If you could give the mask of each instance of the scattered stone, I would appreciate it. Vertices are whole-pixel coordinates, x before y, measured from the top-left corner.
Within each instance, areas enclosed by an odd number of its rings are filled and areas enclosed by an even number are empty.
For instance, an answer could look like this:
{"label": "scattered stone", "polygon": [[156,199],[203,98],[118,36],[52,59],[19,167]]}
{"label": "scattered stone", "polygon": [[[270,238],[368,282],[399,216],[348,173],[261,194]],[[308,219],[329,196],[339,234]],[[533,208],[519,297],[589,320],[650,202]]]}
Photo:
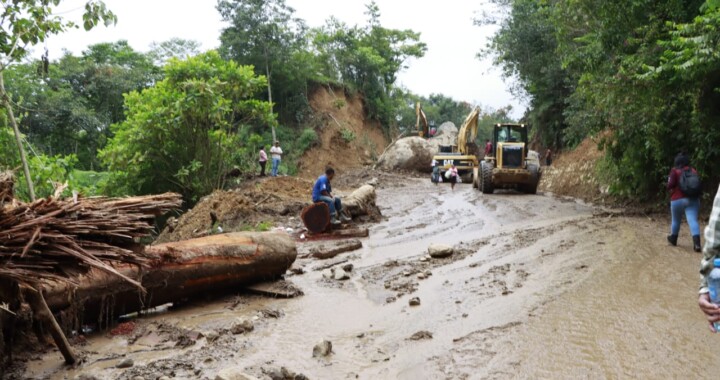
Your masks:
{"label": "scattered stone", "polygon": [[412,306],[418,306],[422,303],[421,302],[419,297],[414,297],[409,300],[409,305]]}
{"label": "scattered stone", "polygon": [[277,319],[282,317],[283,316],[283,312],[279,310],[271,309],[265,309],[260,311],[261,315],[265,318],[270,318]]}
{"label": "scattered stone", "polygon": [[390,281],[386,281],[384,284],[384,288],[387,289],[391,288],[392,284]]}
{"label": "scattered stone", "polygon": [[243,334],[254,330],[254,323],[250,320],[242,320],[242,321],[233,325],[230,331],[233,335]]}
{"label": "scattered stone", "polygon": [[324,341],[316,345],[313,349],[313,357],[325,357],[329,356],[332,352],[332,344],[330,341],[324,340]]}
{"label": "scattered stone", "polygon": [[470,315],[466,313],[462,314],[463,319],[464,318],[466,318]]}
{"label": "scattered stone", "polygon": [[403,271],[402,274],[404,277],[408,277],[412,275],[412,272],[408,271]]}
{"label": "scattered stone", "polygon": [[432,276],[432,272],[428,270],[424,272],[425,276],[428,277]]}
{"label": "scattered stone", "polygon": [[429,260],[429,258],[425,256],[424,256],[420,258],[419,261],[424,262],[428,262]]}
{"label": "scattered stone", "polygon": [[386,303],[392,303],[396,301],[397,299],[397,298],[393,296],[390,296],[386,298]]}
{"label": "scattered stone", "polygon": [[290,269],[291,273],[292,273],[295,275],[301,275],[305,273],[305,271],[303,267],[293,267],[291,268]]}
{"label": "scattered stone", "polygon": [[361,339],[365,337],[365,333],[361,333],[356,336],[356,337]]}
{"label": "scattered stone", "polygon": [[141,376],[136,376],[131,379],[133,380],[145,380],[145,378]]}
{"label": "scattered stone", "polygon": [[93,375],[81,374],[76,377],[75,376],[75,380],[100,380],[95,376]]}
{"label": "scattered stone", "polygon": [[419,273],[417,276],[418,279],[422,280],[426,278],[426,277],[425,273]]}
{"label": "scattered stone", "polygon": [[455,302],[456,304],[460,304],[463,302],[460,300],[456,300]]}
{"label": "scattered stone", "polygon": [[335,268],[334,273],[334,279],[340,281],[348,280],[350,277],[348,273],[342,268]]}
{"label": "scattered stone", "polygon": [[352,272],[353,268],[354,270],[354,265],[352,263],[348,263],[344,265],[343,264],[342,269],[347,272]]}
{"label": "scattered stone", "polygon": [[220,335],[215,331],[210,331],[205,335],[207,342],[213,342],[217,340],[218,339]]}
{"label": "scattered stone", "polygon": [[469,266],[470,268],[474,268],[479,266],[479,263],[472,263]]}
{"label": "scattered stone", "polygon": [[134,366],[134,362],[132,359],[128,358],[126,358],[118,363],[116,366],[116,368],[125,369],[125,368],[129,368]]}
{"label": "scattered stone", "polygon": [[413,340],[416,341],[420,340],[431,339],[433,338],[433,334],[431,332],[427,331],[418,331],[409,338],[409,340]]}
{"label": "scattered stone", "polygon": [[428,254],[433,258],[445,258],[450,256],[454,253],[454,249],[452,246],[437,244],[431,244],[428,249]]}
{"label": "scattered stone", "polygon": [[326,279],[332,279],[333,277],[333,271],[330,269],[326,269],[322,271],[322,277]]}

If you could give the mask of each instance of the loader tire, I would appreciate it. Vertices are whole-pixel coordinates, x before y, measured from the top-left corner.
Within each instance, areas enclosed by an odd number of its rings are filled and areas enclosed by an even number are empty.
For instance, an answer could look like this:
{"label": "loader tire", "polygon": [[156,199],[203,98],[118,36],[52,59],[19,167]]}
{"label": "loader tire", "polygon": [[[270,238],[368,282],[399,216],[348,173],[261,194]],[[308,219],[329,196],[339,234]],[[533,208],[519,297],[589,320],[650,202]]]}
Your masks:
{"label": "loader tire", "polygon": [[482,194],[493,194],[494,190],[493,181],[492,183],[493,170],[491,166],[484,161],[481,165],[481,179],[480,183]]}
{"label": "loader tire", "polygon": [[530,183],[523,186],[524,192],[528,194],[537,194],[537,190],[539,183],[540,176],[539,175],[539,167],[535,165],[529,165],[528,170],[530,171],[531,181]]}

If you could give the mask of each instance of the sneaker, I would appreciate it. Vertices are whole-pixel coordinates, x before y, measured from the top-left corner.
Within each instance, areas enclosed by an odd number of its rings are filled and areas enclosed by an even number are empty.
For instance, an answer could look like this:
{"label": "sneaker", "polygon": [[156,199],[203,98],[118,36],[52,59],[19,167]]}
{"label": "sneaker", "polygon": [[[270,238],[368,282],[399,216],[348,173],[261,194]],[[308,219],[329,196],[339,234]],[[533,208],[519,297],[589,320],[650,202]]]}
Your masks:
{"label": "sneaker", "polygon": [[343,222],[351,222],[352,220],[353,219],[343,214],[341,214],[340,217],[340,221]]}
{"label": "sneaker", "polygon": [[340,225],[341,223],[336,217],[332,217],[331,220],[331,224],[334,225]]}

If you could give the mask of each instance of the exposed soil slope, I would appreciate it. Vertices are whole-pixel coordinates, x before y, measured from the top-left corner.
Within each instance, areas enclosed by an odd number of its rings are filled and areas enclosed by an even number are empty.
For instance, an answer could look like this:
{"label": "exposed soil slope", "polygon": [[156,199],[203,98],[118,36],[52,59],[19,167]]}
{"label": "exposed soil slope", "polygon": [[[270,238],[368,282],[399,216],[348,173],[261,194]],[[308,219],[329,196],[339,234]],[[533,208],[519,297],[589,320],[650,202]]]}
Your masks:
{"label": "exposed soil slope", "polygon": [[[318,86],[309,97],[311,107],[322,121],[322,125],[318,131],[319,145],[305,153],[299,162],[299,174],[304,177],[313,178],[322,173],[326,166],[331,166],[337,169],[344,170],[370,165],[381,153],[388,143],[380,124],[376,121],[366,118],[363,99],[359,95],[349,96],[343,89],[330,87]],[[348,139],[343,136],[355,136]]]}

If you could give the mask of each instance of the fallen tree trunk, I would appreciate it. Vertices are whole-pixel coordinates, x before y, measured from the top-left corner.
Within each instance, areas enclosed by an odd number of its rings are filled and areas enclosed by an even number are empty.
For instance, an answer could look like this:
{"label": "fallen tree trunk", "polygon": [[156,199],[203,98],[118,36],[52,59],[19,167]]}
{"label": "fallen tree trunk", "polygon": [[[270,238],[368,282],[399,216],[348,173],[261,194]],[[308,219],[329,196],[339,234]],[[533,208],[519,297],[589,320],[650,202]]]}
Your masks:
{"label": "fallen tree trunk", "polygon": [[348,196],[342,199],[343,206],[353,217],[367,215],[374,217],[380,217],[381,215],[380,211],[376,204],[376,196],[375,187],[371,185],[363,185]]}
{"label": "fallen tree trunk", "polygon": [[215,294],[226,289],[236,289],[242,285],[276,278],[285,273],[295,260],[297,255],[295,242],[287,235],[282,233],[270,233],[240,232],[218,235],[147,247],[146,253],[150,256],[149,268],[143,269],[136,266],[125,265],[116,267],[120,273],[141,283],[147,293],[143,295],[133,285],[114,275],[95,269],[76,279],[77,286],[61,283],[51,283],[45,286],[46,301],[52,311],[58,312],[75,306],[86,322],[110,322],[115,317],[148,308],[206,294]]}

